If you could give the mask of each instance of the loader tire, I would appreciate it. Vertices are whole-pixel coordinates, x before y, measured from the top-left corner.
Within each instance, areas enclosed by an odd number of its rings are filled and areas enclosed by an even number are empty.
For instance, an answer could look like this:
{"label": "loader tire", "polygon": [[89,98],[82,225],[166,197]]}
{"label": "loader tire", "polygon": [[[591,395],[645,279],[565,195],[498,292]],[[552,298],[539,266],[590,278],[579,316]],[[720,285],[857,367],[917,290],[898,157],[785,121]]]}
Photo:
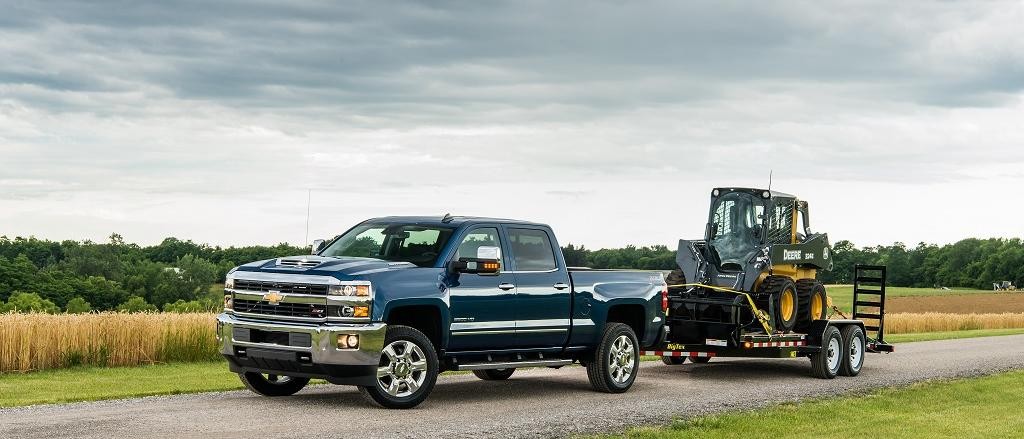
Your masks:
{"label": "loader tire", "polygon": [[793,330],[798,320],[799,302],[796,285],[789,278],[782,276],[767,276],[758,288],[759,306],[765,306],[772,319],[772,326],[776,331],[789,332]]}
{"label": "loader tire", "polygon": [[687,283],[685,276],[680,269],[675,269],[670,272],[665,278],[666,283],[670,286],[670,290],[684,290],[686,287],[671,287],[674,285],[682,285]]}
{"label": "loader tire", "polygon": [[799,305],[798,310],[798,319],[794,329],[800,332],[804,332],[810,329],[811,323],[815,320],[827,319],[827,299],[825,287],[822,283],[814,279],[801,279],[796,282],[797,296]]}

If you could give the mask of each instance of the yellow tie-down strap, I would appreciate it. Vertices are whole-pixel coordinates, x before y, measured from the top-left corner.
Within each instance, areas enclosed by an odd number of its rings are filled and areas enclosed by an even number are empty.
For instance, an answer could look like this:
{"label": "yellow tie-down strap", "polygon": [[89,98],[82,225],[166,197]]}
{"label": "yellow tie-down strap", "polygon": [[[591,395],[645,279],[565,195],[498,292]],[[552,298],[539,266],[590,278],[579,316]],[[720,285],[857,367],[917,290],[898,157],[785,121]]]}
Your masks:
{"label": "yellow tie-down strap", "polygon": [[737,294],[744,296],[747,300],[755,317],[756,317],[765,331],[770,337],[774,332],[770,322],[770,318],[767,313],[757,308],[756,304],[752,298],[748,293],[727,288],[696,283],[688,283],[686,284],[667,285],[668,288],[693,287],[701,287],[708,288],[713,290],[727,292]]}

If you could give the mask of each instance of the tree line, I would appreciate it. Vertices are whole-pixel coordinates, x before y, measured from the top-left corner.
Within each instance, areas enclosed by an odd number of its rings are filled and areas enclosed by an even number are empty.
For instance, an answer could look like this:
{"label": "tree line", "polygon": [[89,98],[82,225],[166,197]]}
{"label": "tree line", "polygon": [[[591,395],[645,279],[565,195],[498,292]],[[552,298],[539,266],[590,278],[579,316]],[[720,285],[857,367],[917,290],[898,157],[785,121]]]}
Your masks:
{"label": "tree line", "polygon": [[0,237],[0,312],[12,310],[51,312],[127,311],[131,312],[160,310],[179,312],[189,312],[220,309],[222,299],[219,290],[210,286],[223,282],[227,271],[239,264],[282,256],[308,253],[308,249],[288,245],[233,247],[224,248],[169,238],[154,246],[142,246],[125,242],[120,235],[113,234],[106,243],[67,241],[58,242],[33,238],[14,238]]}
{"label": "tree line", "polygon": [[[226,272],[237,265],[258,260],[308,253],[308,249],[283,243],[275,246],[216,247],[171,237],[152,247],[126,243],[120,235],[113,234],[106,243],[0,237],[0,312],[11,310],[53,312],[126,311],[151,311],[194,312],[220,309],[220,290],[215,285],[223,282]],[[848,241],[839,241],[833,247],[834,270],[819,273],[819,279],[826,283],[851,283],[854,264],[887,265],[889,286],[990,288],[993,282],[1008,280],[1018,285],[1024,284],[1024,242],[1015,239],[967,239],[943,246],[921,243],[911,249],[904,244],[858,248]],[[665,246],[628,246],[621,248],[592,250],[570,244],[563,249],[567,265],[594,268],[670,270],[675,268],[675,250]]]}

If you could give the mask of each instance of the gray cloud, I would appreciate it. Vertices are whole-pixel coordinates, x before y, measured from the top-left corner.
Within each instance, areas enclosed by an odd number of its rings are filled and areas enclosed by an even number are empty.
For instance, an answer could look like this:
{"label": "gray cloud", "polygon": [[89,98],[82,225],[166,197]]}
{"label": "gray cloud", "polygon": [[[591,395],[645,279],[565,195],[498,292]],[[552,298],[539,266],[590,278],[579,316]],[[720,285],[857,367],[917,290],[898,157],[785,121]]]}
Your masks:
{"label": "gray cloud", "polygon": [[[252,206],[313,189],[323,196],[363,205],[361,209],[324,206],[324,214],[355,221],[357,215],[440,209],[431,202],[467,210],[508,209],[509,203],[490,205],[476,190],[543,199],[511,203],[513,212],[479,212],[500,216],[545,216],[567,201],[592,208],[590,215],[605,215],[596,200],[640,197],[646,204],[685,192],[694,206],[714,184],[762,184],[771,168],[781,181],[803,179],[823,185],[884,182],[896,192],[914,186],[963,183],[1016,184],[1024,177],[1024,134],[1017,128],[1024,106],[1024,41],[1017,34],[1024,15],[1021,3],[987,3],[653,2],[642,4],[614,2],[360,2],[288,4],[277,2],[57,2],[7,2],[0,22],[0,202],[15,233],[65,233],[61,219],[31,221],[58,205],[83,212],[81,234],[101,230],[113,219],[149,238],[161,233],[203,233],[201,216],[175,232],[173,220],[154,227],[154,217],[173,218],[182,208],[198,210],[235,202],[245,215],[260,215]],[[271,223],[257,230],[212,230],[210,240],[243,240],[256,233],[276,233]],[[631,241],[622,234],[608,242]]]}

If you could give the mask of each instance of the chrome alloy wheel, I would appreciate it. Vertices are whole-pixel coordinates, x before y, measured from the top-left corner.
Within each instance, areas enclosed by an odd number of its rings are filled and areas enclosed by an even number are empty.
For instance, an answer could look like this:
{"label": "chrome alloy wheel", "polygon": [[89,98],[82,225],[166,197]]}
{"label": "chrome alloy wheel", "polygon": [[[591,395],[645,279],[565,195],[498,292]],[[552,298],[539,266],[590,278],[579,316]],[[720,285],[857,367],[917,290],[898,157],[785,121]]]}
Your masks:
{"label": "chrome alloy wheel", "polygon": [[849,349],[850,361],[850,365],[854,368],[859,370],[859,368],[863,360],[863,356],[864,354],[862,346],[862,339],[859,337],[851,337]]}
{"label": "chrome alloy wheel", "polygon": [[400,397],[406,397],[416,392],[423,384],[427,376],[427,360],[422,349],[414,343],[404,340],[398,340],[389,344],[383,349],[380,363],[377,370],[377,382],[379,387],[391,396]]}
{"label": "chrome alloy wheel", "polygon": [[834,371],[838,370],[840,361],[842,357],[841,354],[841,344],[838,336],[829,340],[829,343],[827,349],[827,358],[829,370]]}
{"label": "chrome alloy wheel", "polygon": [[632,340],[626,335],[621,335],[613,342],[609,352],[609,372],[613,380],[617,383],[622,384],[628,382],[635,370],[637,358],[634,354],[634,346]]}

